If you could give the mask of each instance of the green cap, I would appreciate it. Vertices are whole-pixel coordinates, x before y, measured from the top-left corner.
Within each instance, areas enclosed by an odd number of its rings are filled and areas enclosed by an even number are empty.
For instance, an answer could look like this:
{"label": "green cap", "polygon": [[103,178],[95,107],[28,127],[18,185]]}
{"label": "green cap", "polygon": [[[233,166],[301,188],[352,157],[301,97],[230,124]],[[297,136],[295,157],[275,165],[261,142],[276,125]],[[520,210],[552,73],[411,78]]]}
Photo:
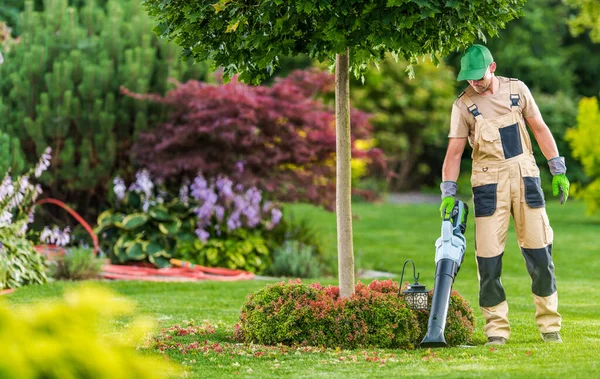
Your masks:
{"label": "green cap", "polygon": [[461,59],[461,69],[458,75],[457,81],[470,80],[480,80],[484,75],[488,66],[493,62],[493,58],[489,50],[484,45],[475,44],[466,49]]}

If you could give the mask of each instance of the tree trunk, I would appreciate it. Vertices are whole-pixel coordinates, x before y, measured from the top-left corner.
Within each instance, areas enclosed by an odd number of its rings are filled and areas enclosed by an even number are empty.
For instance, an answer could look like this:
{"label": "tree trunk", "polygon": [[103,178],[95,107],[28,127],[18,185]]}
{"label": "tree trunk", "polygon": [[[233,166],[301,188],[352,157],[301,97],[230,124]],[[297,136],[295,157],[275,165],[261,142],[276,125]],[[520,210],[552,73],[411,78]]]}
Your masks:
{"label": "tree trunk", "polygon": [[354,292],[354,264],[352,228],[351,193],[351,145],[350,122],[350,109],[349,60],[349,48],[345,54],[337,54],[336,59],[336,205],[337,227],[338,257],[338,273],[341,298],[350,297]]}

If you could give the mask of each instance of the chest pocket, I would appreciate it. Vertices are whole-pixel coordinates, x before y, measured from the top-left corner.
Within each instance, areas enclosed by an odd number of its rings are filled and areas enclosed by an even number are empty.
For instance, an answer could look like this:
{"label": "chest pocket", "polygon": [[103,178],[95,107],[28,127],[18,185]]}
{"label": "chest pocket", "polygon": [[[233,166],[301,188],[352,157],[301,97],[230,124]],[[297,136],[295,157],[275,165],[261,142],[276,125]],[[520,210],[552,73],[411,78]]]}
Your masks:
{"label": "chest pocket", "polygon": [[478,158],[486,159],[501,160],[513,158],[523,153],[523,148],[520,127],[515,113],[512,112],[508,114],[495,119],[487,120],[480,118],[476,119],[476,123],[475,127],[480,129],[478,142],[479,146],[479,151],[483,154]]}

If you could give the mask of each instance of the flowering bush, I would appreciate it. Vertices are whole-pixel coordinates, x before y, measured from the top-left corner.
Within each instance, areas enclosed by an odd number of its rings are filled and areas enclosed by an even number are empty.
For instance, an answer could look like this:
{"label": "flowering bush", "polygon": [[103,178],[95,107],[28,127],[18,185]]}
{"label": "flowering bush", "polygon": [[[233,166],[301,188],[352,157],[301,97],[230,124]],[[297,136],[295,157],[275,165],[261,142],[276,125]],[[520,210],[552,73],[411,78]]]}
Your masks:
{"label": "flowering bush", "polygon": [[51,149],[47,148],[35,167],[23,175],[13,180],[7,172],[0,185],[0,259],[3,263],[0,269],[0,288],[13,288],[32,283],[46,283],[44,258],[35,251],[33,243],[26,238],[29,225],[33,222],[34,212],[33,205],[38,197],[42,192],[41,186],[32,182],[37,180],[48,167],[51,156]]}
{"label": "flowering bush", "polygon": [[[168,265],[171,257],[185,258],[204,265],[246,269],[256,271],[264,269],[269,259],[269,251],[264,242],[249,239],[254,231],[256,236],[261,237],[260,232],[272,230],[281,221],[282,211],[273,203],[263,200],[261,192],[255,186],[247,189],[223,176],[208,180],[202,175],[196,176],[192,182],[183,181],[176,196],[171,194],[162,184],[153,182],[147,169],[137,173],[135,182],[128,187],[120,177],[114,178],[114,209],[107,210],[99,216],[97,231],[112,260],[120,263],[147,260],[160,267]],[[240,248],[232,249],[232,241],[241,241]]]}
{"label": "flowering bush", "polygon": [[391,281],[375,281],[367,286],[360,283],[356,286],[356,293],[349,298],[343,299],[339,297],[339,287],[324,287],[317,283],[309,285],[297,280],[269,285],[265,288],[249,295],[240,312],[240,320],[236,327],[236,338],[241,341],[268,344],[306,345],[348,348],[370,347],[393,348],[412,348],[418,341],[420,330],[416,315],[397,294],[398,285]]}
{"label": "flowering bush", "polygon": [[[142,133],[133,150],[137,160],[155,175],[167,179],[174,179],[201,172],[213,177],[225,173],[244,185],[254,185],[273,194],[278,200],[293,201],[302,200],[332,208],[335,202],[335,114],[316,97],[319,93],[332,92],[335,80],[329,73],[317,71],[296,71],[286,78],[280,78],[271,86],[249,86],[235,81],[218,86],[192,81],[183,84],[163,97],[152,95],[140,95],[124,90],[130,96],[171,105],[173,110],[169,121],[149,131]],[[368,139],[371,127],[366,113],[352,109],[352,146],[359,139]],[[382,153],[377,149],[360,150],[353,148],[353,158],[363,158],[383,164]]]}

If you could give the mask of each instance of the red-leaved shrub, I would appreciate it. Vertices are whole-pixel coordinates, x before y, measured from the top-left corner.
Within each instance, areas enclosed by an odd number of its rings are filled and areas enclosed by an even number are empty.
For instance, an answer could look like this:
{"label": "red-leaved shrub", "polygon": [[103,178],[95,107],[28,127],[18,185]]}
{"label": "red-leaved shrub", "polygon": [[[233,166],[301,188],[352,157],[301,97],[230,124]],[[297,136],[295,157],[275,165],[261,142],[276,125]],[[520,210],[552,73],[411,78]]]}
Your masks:
{"label": "red-leaved shrub", "polygon": [[[335,202],[335,118],[333,110],[327,107],[316,96],[333,90],[334,79],[330,73],[313,70],[293,72],[289,77],[279,79],[271,86],[251,86],[235,81],[222,85],[213,85],[190,80],[164,96],[134,94],[123,88],[123,92],[133,97],[172,105],[172,112],[168,122],[140,135],[133,149],[133,154],[138,164],[149,169],[154,176],[166,179],[179,179],[183,176],[193,177],[200,172],[207,176],[226,175],[245,185],[255,185],[283,201],[308,201],[332,209]],[[354,148],[354,140],[370,138],[371,128],[367,113],[351,109],[353,157],[366,159],[373,165],[383,166],[383,154],[377,149],[362,151]]]}
{"label": "red-leaved shrub", "polygon": [[[339,288],[334,286],[325,287],[317,283],[309,285],[298,280],[268,285],[263,289],[249,295],[240,312],[240,320],[236,327],[236,340],[271,345],[280,343],[288,345],[304,345],[349,348],[373,347],[410,349],[418,345],[426,333],[429,311],[414,311],[408,307],[405,301],[398,297],[398,283],[388,280],[380,281],[376,280],[368,285],[358,283],[355,289],[355,294],[345,299],[339,298]],[[474,326],[473,313],[468,304],[458,293],[453,292],[449,309],[446,330],[446,339],[449,345],[463,344],[470,341]]]}
{"label": "red-leaved shrub", "polygon": [[339,298],[339,287],[324,287],[317,283],[308,285],[298,280],[273,284],[248,296],[246,303],[241,308],[240,321],[236,326],[236,336],[239,341],[267,344],[305,345],[348,348],[371,347],[394,348],[413,348],[420,333],[416,316],[397,295],[397,285],[391,281],[383,282],[375,282],[368,286],[359,283],[356,287],[356,293],[347,299]]}

